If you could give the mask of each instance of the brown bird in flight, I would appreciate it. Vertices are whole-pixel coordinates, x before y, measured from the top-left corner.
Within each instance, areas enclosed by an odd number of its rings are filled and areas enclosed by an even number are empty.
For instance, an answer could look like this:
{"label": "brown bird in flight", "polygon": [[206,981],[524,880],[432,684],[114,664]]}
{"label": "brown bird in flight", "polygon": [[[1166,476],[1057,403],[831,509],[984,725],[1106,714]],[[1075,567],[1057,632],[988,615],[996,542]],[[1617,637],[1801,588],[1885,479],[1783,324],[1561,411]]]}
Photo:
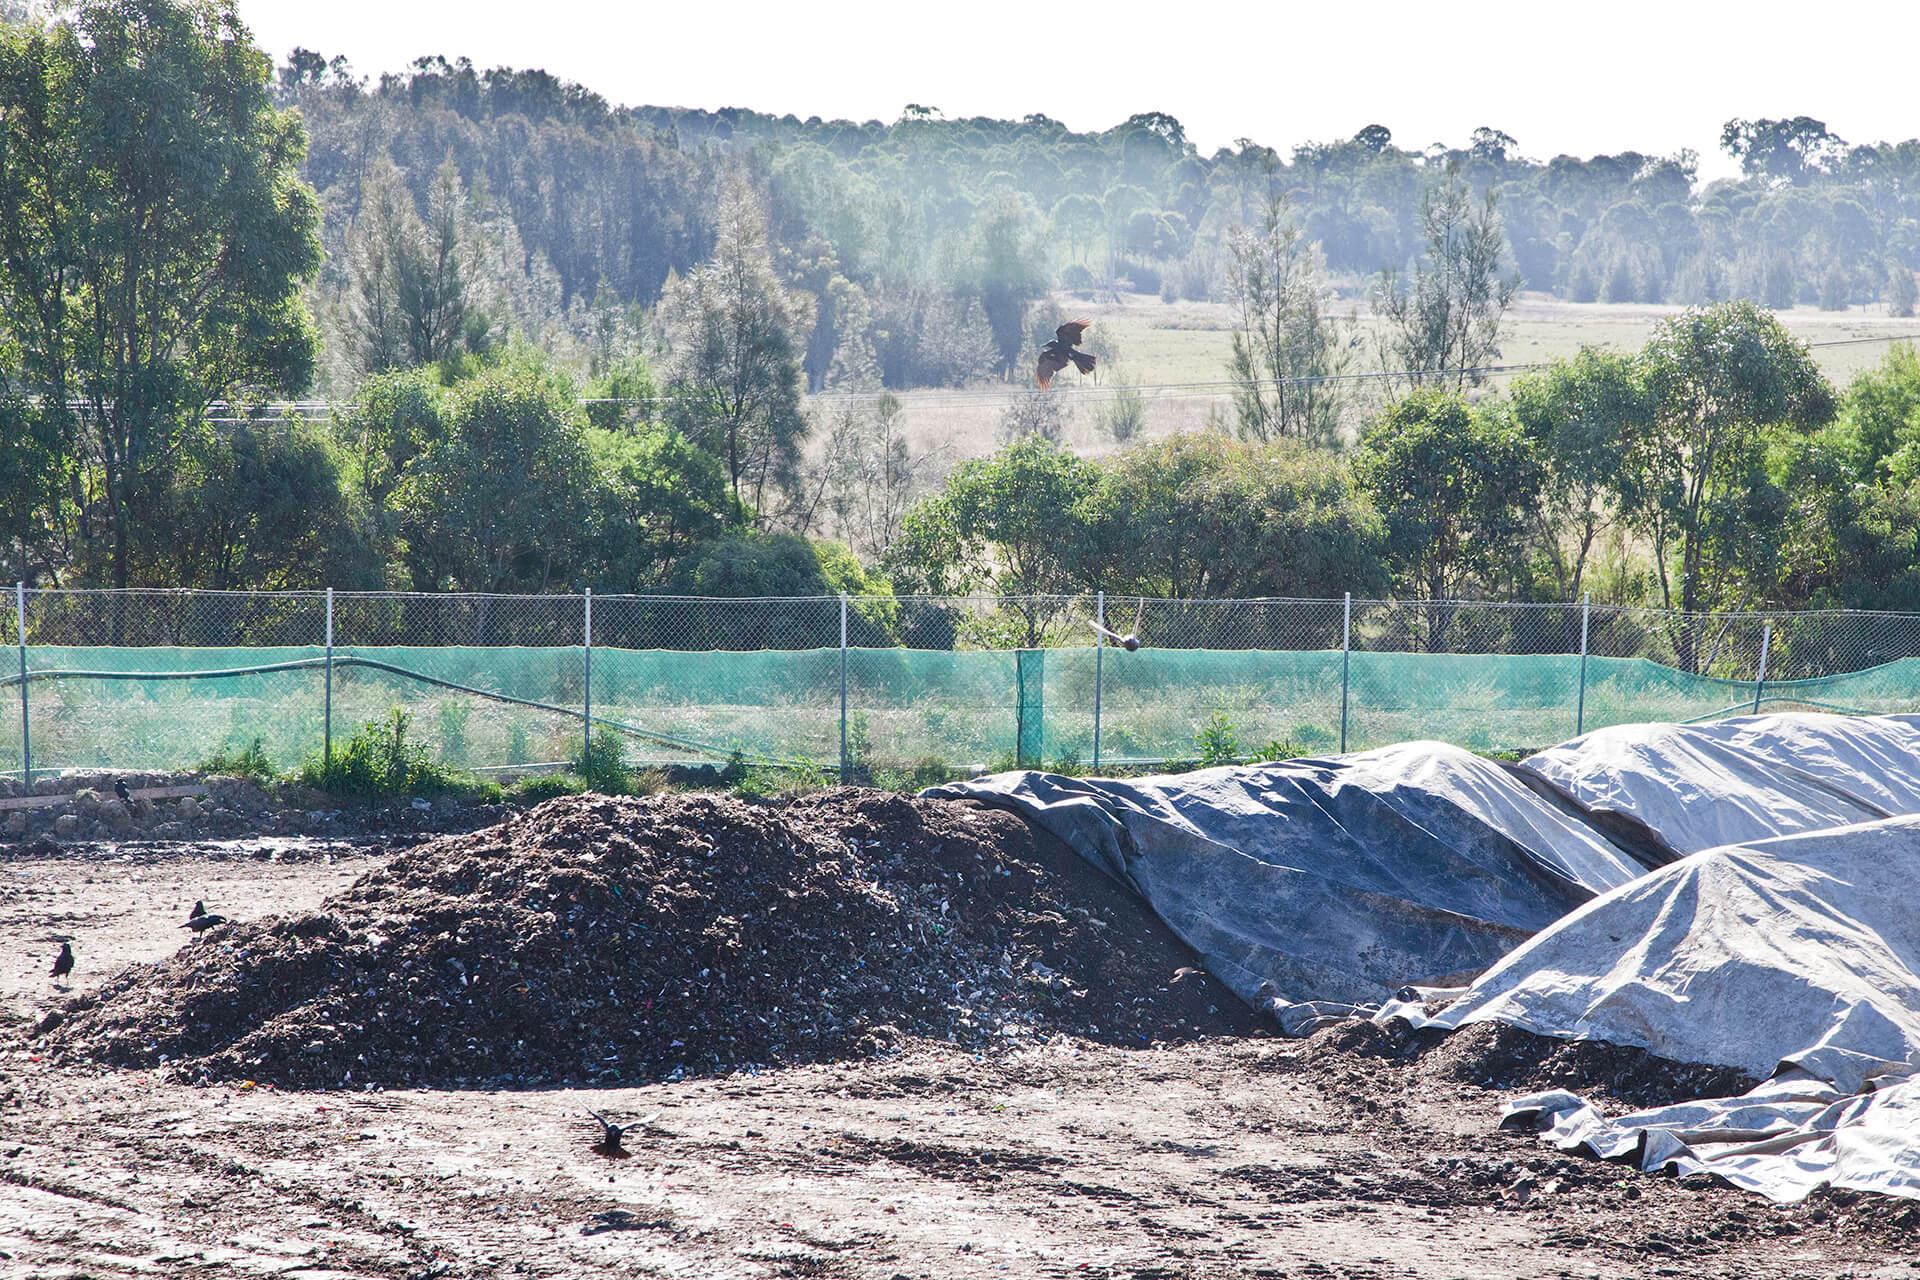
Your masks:
{"label": "brown bird in flight", "polygon": [[1083,374],[1092,373],[1098,358],[1091,354],[1073,349],[1081,343],[1085,332],[1094,322],[1083,318],[1064,323],[1057,328],[1056,337],[1041,349],[1036,370],[1036,385],[1042,389],[1048,388],[1054,374],[1066,368],[1070,361]]}

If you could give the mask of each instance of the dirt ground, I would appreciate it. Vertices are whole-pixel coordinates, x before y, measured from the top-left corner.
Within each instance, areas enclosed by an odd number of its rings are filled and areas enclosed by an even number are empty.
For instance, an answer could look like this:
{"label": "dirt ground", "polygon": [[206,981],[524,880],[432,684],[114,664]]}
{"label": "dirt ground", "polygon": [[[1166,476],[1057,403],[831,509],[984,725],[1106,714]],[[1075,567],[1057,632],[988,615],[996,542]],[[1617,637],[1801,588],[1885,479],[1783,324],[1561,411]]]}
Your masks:
{"label": "dirt ground", "polygon": [[[585,1275],[912,1277],[1038,1276],[1159,1277],[1908,1276],[1920,1270],[1919,1205],[1839,1194],[1783,1209],[1729,1188],[1638,1175],[1623,1167],[1560,1157],[1496,1125],[1506,1088],[1472,1084],[1474,1059],[1447,1050],[1390,1057],[1374,1032],[1338,1026],[1308,1041],[1236,1036],[1131,1050],[1068,1037],[990,1057],[918,1040],[890,1058],[620,1089],[285,1091],[244,1083],[174,1084],[161,1071],[54,1066],[34,1050],[33,1025],[62,998],[94,989],[130,963],[172,955],[187,936],[177,925],[195,898],[249,913],[311,909],[375,864],[352,846],[283,842],[39,852],[0,863],[0,1276],[574,1276]],[[634,1126],[622,1161],[595,1156],[589,1107]],[[59,937],[72,937],[79,963],[64,994],[45,974]]]}

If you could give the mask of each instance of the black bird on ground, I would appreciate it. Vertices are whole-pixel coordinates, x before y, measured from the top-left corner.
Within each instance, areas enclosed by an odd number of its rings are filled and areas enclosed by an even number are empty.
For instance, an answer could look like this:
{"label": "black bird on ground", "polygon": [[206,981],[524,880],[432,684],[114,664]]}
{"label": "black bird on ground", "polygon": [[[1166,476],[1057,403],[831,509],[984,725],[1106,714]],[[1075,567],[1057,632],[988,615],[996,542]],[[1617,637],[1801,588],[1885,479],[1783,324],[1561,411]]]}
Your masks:
{"label": "black bird on ground", "polygon": [[621,1144],[627,1127],[613,1123],[600,1113],[590,1110],[586,1113],[600,1124],[603,1130],[602,1140],[590,1149],[595,1153],[609,1159],[622,1159],[629,1158],[631,1153]]}
{"label": "black bird on ground", "polygon": [[71,973],[74,967],[75,959],[70,943],[63,941],[61,951],[54,962],[51,972],[51,976],[56,979],[64,978]]}
{"label": "black bird on ground", "polygon": [[206,914],[204,904],[202,900],[196,900],[189,914],[189,920]]}
{"label": "black bird on ground", "polygon": [[123,779],[116,779],[113,788],[115,795],[124,803],[132,803],[132,793]]}
{"label": "black bird on ground", "polygon": [[188,920],[180,926],[191,930],[198,934],[212,927],[229,922],[227,917],[205,911],[203,903],[197,900]]}
{"label": "black bird on ground", "polygon": [[1036,369],[1036,385],[1042,389],[1048,388],[1054,374],[1066,368],[1070,362],[1083,374],[1090,374],[1097,365],[1097,356],[1076,349],[1093,322],[1085,318],[1065,322],[1057,328],[1055,339],[1045,344],[1041,350]]}

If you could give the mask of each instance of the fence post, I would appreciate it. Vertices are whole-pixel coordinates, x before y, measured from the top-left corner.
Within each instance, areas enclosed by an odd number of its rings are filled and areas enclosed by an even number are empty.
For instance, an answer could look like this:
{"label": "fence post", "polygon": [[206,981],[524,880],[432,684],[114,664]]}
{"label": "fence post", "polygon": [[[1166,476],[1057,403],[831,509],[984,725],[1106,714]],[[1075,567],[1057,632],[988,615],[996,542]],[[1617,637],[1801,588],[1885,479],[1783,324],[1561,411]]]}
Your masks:
{"label": "fence post", "polygon": [[22,777],[27,787],[31,787],[32,781],[29,716],[29,699],[27,675],[26,618],[24,603],[24,582],[19,580],[16,584],[16,608],[20,687],[22,745]]}
{"label": "fence post", "polygon": [[1101,759],[1101,744],[1104,641],[1105,637],[1104,618],[1104,590],[1096,593],[1096,663],[1093,716],[1092,766],[1097,774]]}
{"label": "fence post", "polygon": [[1345,753],[1347,749],[1351,627],[1351,592],[1346,592],[1344,598],[1340,727],[1340,752]]}
{"label": "fence post", "polygon": [[1583,733],[1584,719],[1584,697],[1587,680],[1589,641],[1590,592],[1583,593],[1581,620],[1579,683],[1576,719],[1576,737]]}
{"label": "fence post", "polygon": [[587,586],[584,590],[583,671],[583,742],[582,777],[591,777],[591,753],[592,722],[591,713],[592,597],[591,588]]}
{"label": "fence post", "polygon": [[325,679],[323,745],[323,771],[330,771],[331,759],[331,707],[334,669],[333,657],[334,641],[334,590],[327,587],[325,602]]}
{"label": "fence post", "polygon": [[848,596],[843,590],[840,594],[840,657],[839,668],[840,690],[840,752],[839,781],[843,786],[848,784],[850,770],[848,724]]}
{"label": "fence post", "polygon": [[1770,644],[1771,618],[1763,622],[1763,635],[1756,681],[1756,687],[1753,705],[1753,714],[1758,714],[1764,688]]}

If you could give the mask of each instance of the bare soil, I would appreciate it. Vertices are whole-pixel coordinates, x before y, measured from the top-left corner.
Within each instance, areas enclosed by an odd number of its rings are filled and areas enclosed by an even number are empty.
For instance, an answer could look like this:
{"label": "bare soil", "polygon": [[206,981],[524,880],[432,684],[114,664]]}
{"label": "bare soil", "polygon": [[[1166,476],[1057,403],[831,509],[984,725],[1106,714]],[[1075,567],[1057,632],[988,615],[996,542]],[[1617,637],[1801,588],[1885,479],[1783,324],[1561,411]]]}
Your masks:
{"label": "bare soil", "polygon": [[[1483,1028],[1435,1045],[1360,1023],[1341,1024],[1302,1042],[1191,1026],[1190,979],[1143,970],[1177,957],[1160,938],[1134,944],[1111,972],[1080,972],[1081,1001],[1142,1000],[1149,1041],[1066,1029],[1043,1007],[1022,1016],[1046,1038],[902,1033],[885,1049],[857,1042],[812,1064],[724,1069],[646,1084],[293,1089],[165,1067],[102,1066],[36,1032],[46,1016],[156,960],[162,975],[208,947],[177,927],[195,898],[260,925],[268,912],[298,919],[432,847],[373,857],[344,846],[292,843],[41,850],[0,864],[0,1276],[577,1276],[594,1275],[927,1277],[1046,1276],[1157,1277],[1910,1276],[1920,1206],[1876,1197],[1826,1196],[1784,1210],[1728,1188],[1560,1156],[1497,1124],[1503,1098],[1551,1083],[1621,1097],[1622,1107],[1738,1083],[1724,1072]],[[899,814],[870,813],[866,835],[852,833],[863,798],[842,793],[816,802],[880,864]],[[624,1160],[597,1157],[589,1107],[631,1125]],[[1041,896],[1086,888],[1034,845],[1030,863]],[[45,974],[59,938],[71,938],[79,961],[64,993]],[[974,941],[1017,924],[1036,904],[1010,896]]]}

